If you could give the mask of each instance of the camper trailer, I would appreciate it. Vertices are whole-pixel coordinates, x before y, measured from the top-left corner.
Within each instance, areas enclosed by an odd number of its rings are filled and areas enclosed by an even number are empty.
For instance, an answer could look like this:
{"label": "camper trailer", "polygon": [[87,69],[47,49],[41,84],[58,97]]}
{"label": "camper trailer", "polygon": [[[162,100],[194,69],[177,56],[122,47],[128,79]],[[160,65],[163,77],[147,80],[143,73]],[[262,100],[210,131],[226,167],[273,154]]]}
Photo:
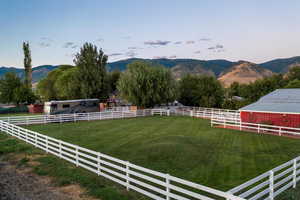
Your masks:
{"label": "camper trailer", "polygon": [[44,113],[47,114],[59,114],[78,113],[97,112],[99,111],[99,99],[80,99],[76,100],[71,100],[55,101],[45,102],[44,107]]}

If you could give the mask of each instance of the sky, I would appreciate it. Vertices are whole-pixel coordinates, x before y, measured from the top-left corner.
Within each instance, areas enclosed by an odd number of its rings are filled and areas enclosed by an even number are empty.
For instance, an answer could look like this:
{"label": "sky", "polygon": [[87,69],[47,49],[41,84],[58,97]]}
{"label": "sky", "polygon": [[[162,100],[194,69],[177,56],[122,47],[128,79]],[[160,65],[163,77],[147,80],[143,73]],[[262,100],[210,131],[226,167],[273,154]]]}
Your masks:
{"label": "sky", "polygon": [[142,58],[190,58],[203,60],[220,59],[225,59],[233,61],[244,60],[259,63],[278,58],[283,58],[295,56],[300,56],[300,0],[254,0],[248,1],[234,0],[103,0],[1,0],[0,5],[0,66],[23,67],[22,41],[29,41],[31,49],[33,66],[49,64],[53,65],[64,64],[73,64],[74,56],[85,42],[90,42],[103,49],[104,53],[109,56],[109,62],[135,57]]}

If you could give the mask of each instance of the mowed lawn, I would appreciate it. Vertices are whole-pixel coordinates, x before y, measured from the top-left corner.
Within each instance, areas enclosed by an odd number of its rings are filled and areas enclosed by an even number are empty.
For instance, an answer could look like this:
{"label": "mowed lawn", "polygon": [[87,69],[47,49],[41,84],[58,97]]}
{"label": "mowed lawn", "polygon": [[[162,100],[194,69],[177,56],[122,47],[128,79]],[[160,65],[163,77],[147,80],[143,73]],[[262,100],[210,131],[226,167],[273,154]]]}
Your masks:
{"label": "mowed lawn", "polygon": [[75,144],[107,154],[142,166],[189,180],[208,186],[223,190],[227,190],[238,185],[299,155],[300,155],[300,140],[268,135],[262,135],[218,128],[211,128],[208,120],[186,117],[151,117],[128,119],[95,121],[57,124],[52,124],[28,126],[29,129]]}

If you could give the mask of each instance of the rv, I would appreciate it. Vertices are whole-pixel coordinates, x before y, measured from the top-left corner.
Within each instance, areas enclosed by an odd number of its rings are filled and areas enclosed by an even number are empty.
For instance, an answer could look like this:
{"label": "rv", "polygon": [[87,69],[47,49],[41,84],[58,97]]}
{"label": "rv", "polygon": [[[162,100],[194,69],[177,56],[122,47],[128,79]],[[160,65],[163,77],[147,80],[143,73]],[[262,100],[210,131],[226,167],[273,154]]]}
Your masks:
{"label": "rv", "polygon": [[59,114],[78,113],[97,112],[99,112],[99,99],[80,99],[76,100],[71,100],[55,101],[45,102],[44,107],[44,113],[47,114]]}

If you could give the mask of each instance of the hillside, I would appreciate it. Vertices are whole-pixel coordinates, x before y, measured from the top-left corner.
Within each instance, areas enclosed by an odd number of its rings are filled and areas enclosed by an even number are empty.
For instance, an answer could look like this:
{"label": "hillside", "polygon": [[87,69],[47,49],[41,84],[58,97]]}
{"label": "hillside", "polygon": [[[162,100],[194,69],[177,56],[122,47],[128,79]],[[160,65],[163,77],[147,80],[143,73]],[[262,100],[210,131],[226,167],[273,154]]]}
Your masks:
{"label": "hillside", "polygon": [[[176,79],[180,79],[183,75],[188,74],[195,74],[208,75],[217,77],[224,82],[230,83],[233,80],[238,81],[242,83],[247,83],[265,76],[265,74],[269,75],[271,71],[277,73],[283,73],[287,72],[290,67],[296,66],[300,66],[300,56],[296,57],[281,59],[277,59],[263,63],[257,65],[252,63],[246,62],[247,64],[253,66],[248,69],[243,67],[235,67],[241,64],[241,62],[233,62],[221,59],[217,60],[209,60],[183,59],[168,59],[164,58],[160,59],[152,59],[132,58],[109,63],[108,62],[107,68],[109,71],[118,70],[122,71],[126,70],[126,66],[130,63],[134,61],[144,61],[153,63],[161,65],[165,67],[170,68]],[[44,77],[51,71],[59,66],[47,65],[43,65],[33,68],[33,83],[37,82]],[[23,79],[24,76],[24,71],[22,68],[8,67],[0,67],[0,78],[7,72],[14,72]],[[224,79],[228,79],[226,82]],[[267,69],[266,71],[262,69]],[[259,73],[263,72],[263,74]],[[239,72],[237,71],[242,70]]]}
{"label": "hillside", "polygon": [[123,71],[126,69],[126,65],[134,61],[144,61],[149,62],[167,67],[168,68],[177,68],[173,71],[177,71],[176,76],[179,77],[183,75],[178,73],[180,70],[183,74],[187,73],[202,72],[211,74],[211,73],[215,76],[217,76],[225,70],[231,67],[231,66],[236,63],[230,61],[224,60],[208,60],[208,61],[192,59],[164,59],[166,58],[160,59],[149,59],[131,58],[133,59],[129,59],[113,62],[108,64],[108,68],[110,71],[117,70]]}
{"label": "hillside", "polygon": [[[47,65],[43,65],[41,66],[40,66],[32,68],[32,75],[33,83],[37,82],[46,76],[51,71],[57,68],[59,66]],[[9,72],[13,72],[17,74],[20,78],[24,78],[25,72],[24,73],[24,69],[20,68],[10,67],[0,67],[0,78],[4,76],[5,73]]]}
{"label": "hillside", "polygon": [[300,56],[295,57],[281,59],[277,59],[273,60],[263,63],[259,64],[260,66],[270,70],[277,73],[283,73],[287,72],[290,67],[296,66],[300,66]]}
{"label": "hillside", "polygon": [[247,84],[255,81],[262,78],[270,76],[274,73],[273,72],[267,69],[261,67],[256,64],[245,61],[240,61],[238,64],[223,72],[218,79],[225,87],[229,87],[233,82],[238,82],[243,84]]}

